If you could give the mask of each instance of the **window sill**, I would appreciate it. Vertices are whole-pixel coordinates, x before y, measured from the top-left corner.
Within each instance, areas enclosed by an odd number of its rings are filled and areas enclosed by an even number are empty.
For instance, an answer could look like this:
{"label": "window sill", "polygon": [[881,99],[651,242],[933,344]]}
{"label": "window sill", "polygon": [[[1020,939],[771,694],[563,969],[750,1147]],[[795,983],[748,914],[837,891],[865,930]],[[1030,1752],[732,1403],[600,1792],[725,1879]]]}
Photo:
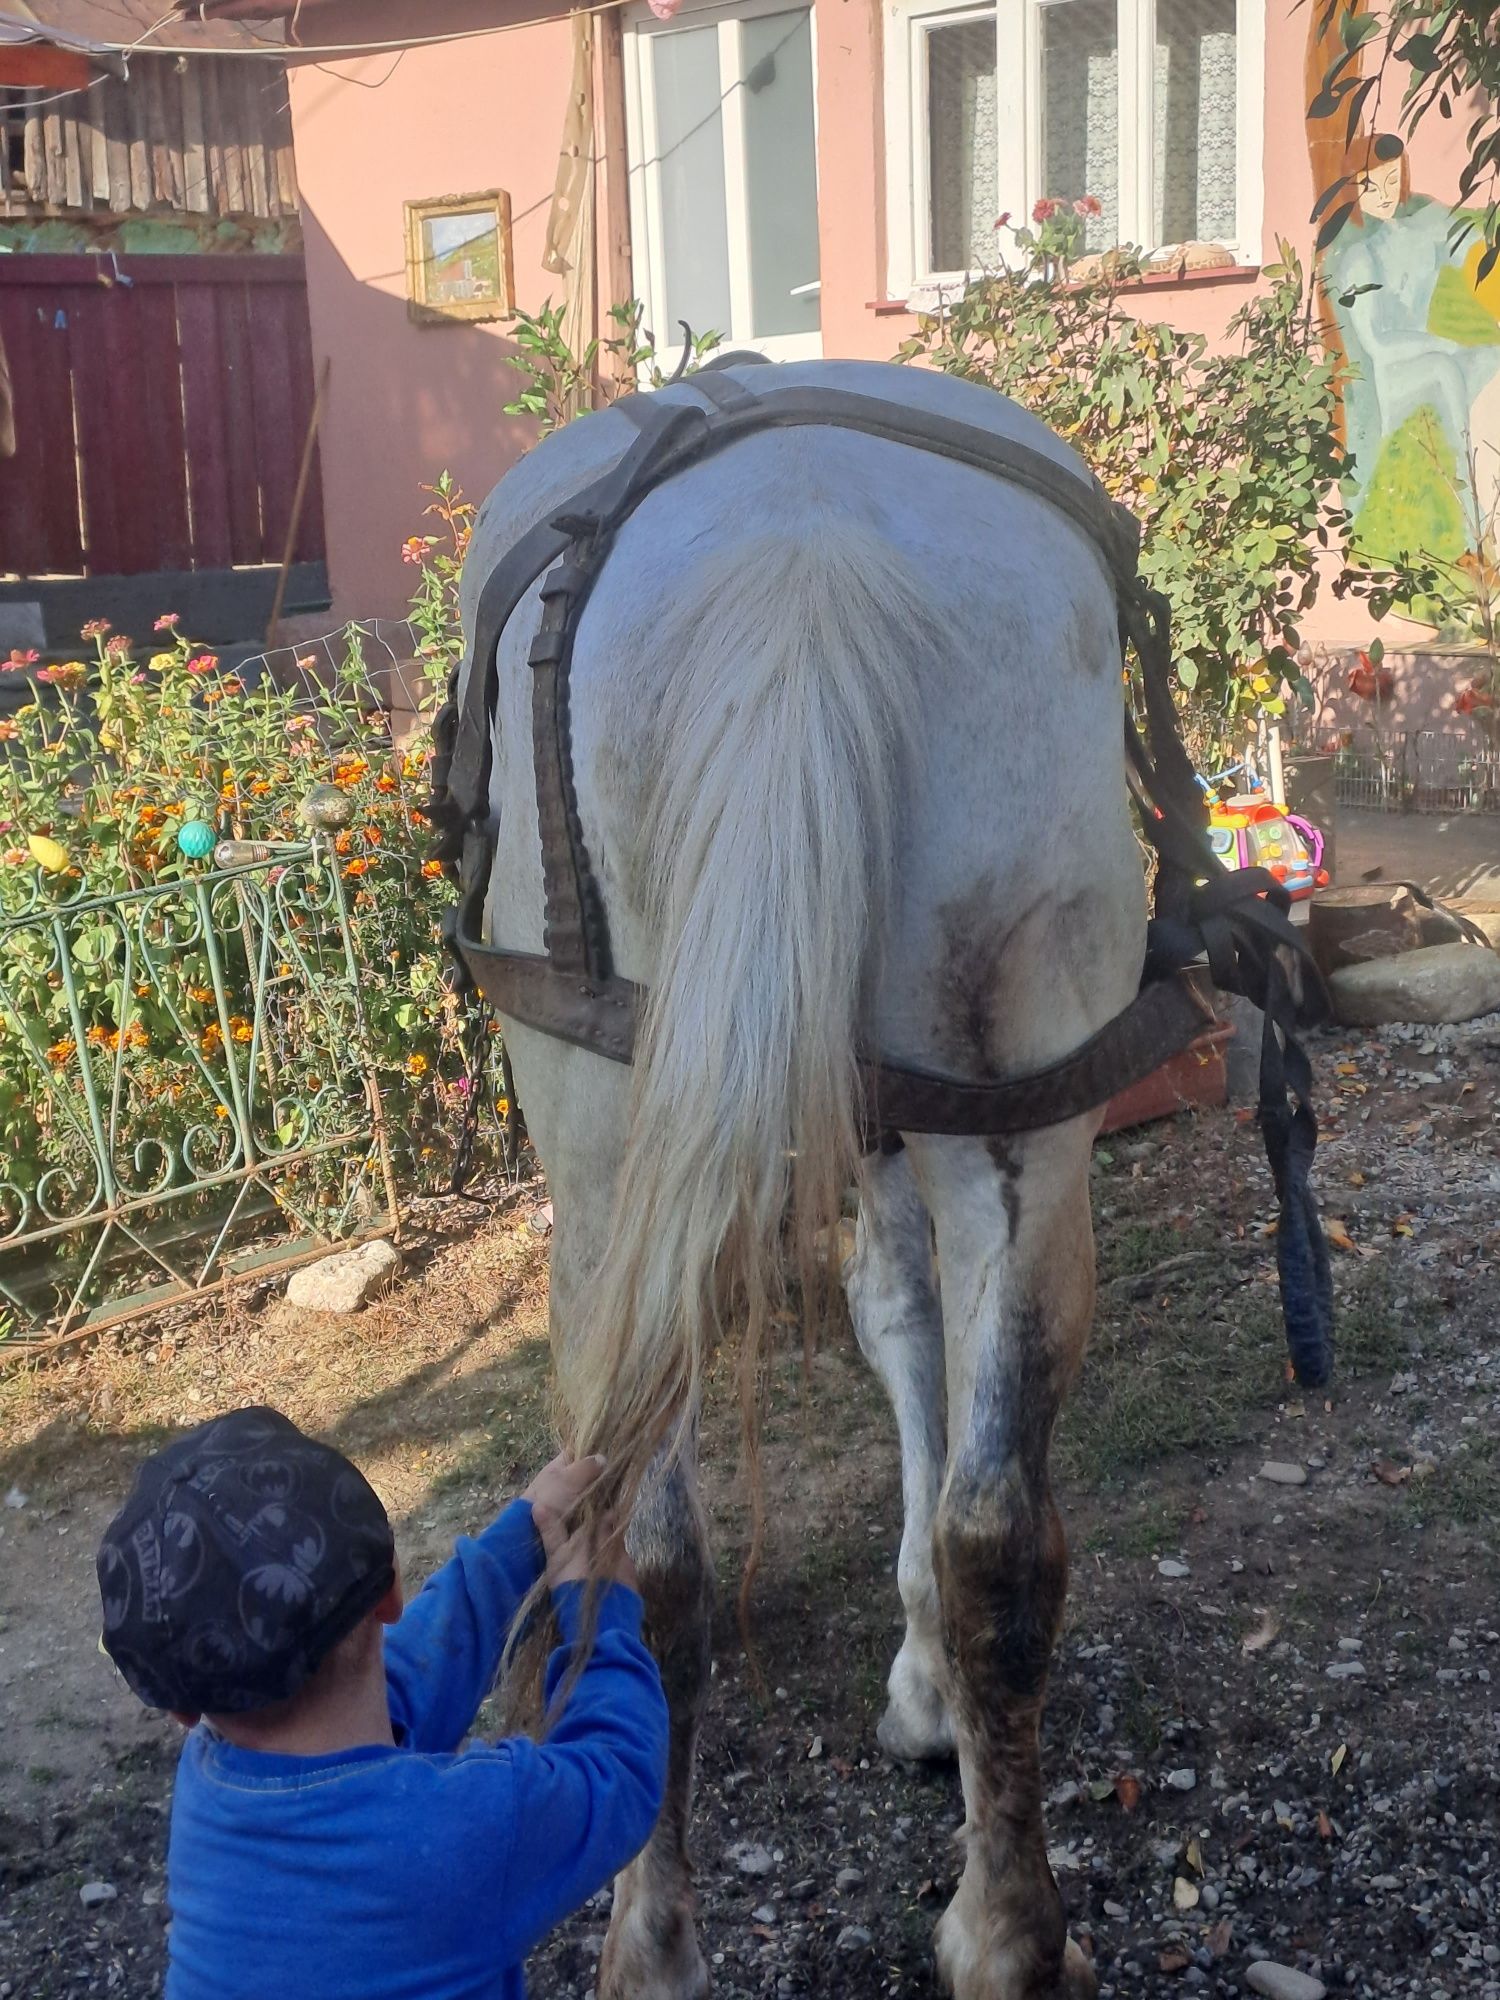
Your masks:
{"label": "window sill", "polygon": [[[1204,269],[1151,271],[1118,286],[1121,296],[1164,289],[1197,289],[1228,285],[1254,284],[1261,278],[1260,264],[1233,264]],[[936,280],[931,286],[917,285],[906,299],[882,298],[866,302],[866,309],[877,317],[911,316],[932,310],[931,306],[919,297],[922,292],[936,288]],[[951,289],[958,290],[956,281]]]}

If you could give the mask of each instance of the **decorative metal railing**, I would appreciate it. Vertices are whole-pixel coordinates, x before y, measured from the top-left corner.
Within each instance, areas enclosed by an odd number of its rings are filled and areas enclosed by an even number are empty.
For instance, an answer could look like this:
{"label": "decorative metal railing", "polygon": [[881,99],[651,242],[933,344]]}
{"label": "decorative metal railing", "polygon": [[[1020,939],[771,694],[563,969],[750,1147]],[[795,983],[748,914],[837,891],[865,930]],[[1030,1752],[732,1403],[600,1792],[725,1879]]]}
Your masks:
{"label": "decorative metal railing", "polygon": [[397,1205],[374,1069],[368,1056],[346,892],[329,831],[315,831],[305,843],[222,843],[202,868],[186,864],[178,878],[102,895],[72,873],[34,871],[25,895],[0,911],[0,1035],[10,1046],[0,1086],[28,1124],[27,1142],[0,1160],[0,1332],[29,1336],[95,1327],[307,1257],[329,1241],[396,1223]]}

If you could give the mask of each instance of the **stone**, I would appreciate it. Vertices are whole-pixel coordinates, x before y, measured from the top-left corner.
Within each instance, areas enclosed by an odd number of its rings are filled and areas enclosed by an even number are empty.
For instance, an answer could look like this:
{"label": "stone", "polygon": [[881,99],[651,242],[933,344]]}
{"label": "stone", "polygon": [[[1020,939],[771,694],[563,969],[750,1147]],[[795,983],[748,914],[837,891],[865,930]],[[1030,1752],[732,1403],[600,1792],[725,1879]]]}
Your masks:
{"label": "stone", "polygon": [[1258,1477],[1273,1483],[1289,1486],[1304,1486],[1309,1479],[1305,1466],[1291,1462],[1267,1461],[1260,1468]]}
{"label": "stone", "polygon": [[1436,1024],[1464,1022],[1500,1009],[1500,953],[1475,944],[1444,944],[1346,967],[1333,973],[1328,982],[1337,1021],[1348,1026],[1375,1026],[1391,1022]]}
{"label": "stone", "polygon": [[838,1934],[835,1947],[844,1951],[852,1951],[869,1947],[873,1941],[872,1934],[862,1926],[846,1925]]}
{"label": "stone", "polygon": [[836,1890],[841,1894],[846,1894],[863,1886],[865,1881],[865,1875],[860,1869],[849,1866],[839,1869],[835,1879]]}
{"label": "stone", "polygon": [[1269,1960],[1261,1960],[1247,1968],[1246,1982],[1252,1991],[1263,1996],[1263,2000],[1325,2000],[1327,1989],[1322,1981],[1300,1971]]}
{"label": "stone", "polygon": [[13,1510],[23,1510],[29,1503],[29,1496],[17,1486],[12,1486],[5,1495],[4,1500],[5,1506]]}
{"label": "stone", "polygon": [[553,1204],[548,1201],[535,1210],[529,1218],[528,1225],[532,1232],[542,1237],[549,1236],[553,1228]]}
{"label": "stone", "polygon": [[752,1920],[765,1926],[772,1926],[778,1922],[778,1913],[773,1905],[763,1904],[752,1910]]}
{"label": "stone", "polygon": [[116,1886],[105,1881],[90,1881],[82,1885],[79,1891],[80,1901],[85,1909],[93,1909],[115,1900],[118,1893]]}
{"label": "stone", "polygon": [[1189,1566],[1181,1561],[1168,1558],[1160,1561],[1157,1567],[1158,1575],[1167,1580],[1180,1580],[1188,1578],[1191,1573]]}
{"label": "stone", "polygon": [[402,1254],[389,1240],[375,1239],[325,1257],[295,1273],[287,1286],[287,1303],[300,1309],[343,1315],[354,1314],[395,1279],[402,1267]]}
{"label": "stone", "polygon": [[1190,1767],[1180,1767],[1166,1773],[1165,1782],[1168,1787],[1177,1791],[1186,1792],[1193,1790],[1198,1782],[1196,1771]]}
{"label": "stone", "polygon": [[741,1873],[757,1877],[769,1874],[774,1866],[773,1856],[767,1848],[757,1843],[741,1842],[730,1848],[728,1858]]}
{"label": "stone", "polygon": [[1346,1658],[1330,1663],[1325,1669],[1326,1677],[1337,1679],[1365,1678],[1366,1669],[1363,1661],[1357,1658]]}

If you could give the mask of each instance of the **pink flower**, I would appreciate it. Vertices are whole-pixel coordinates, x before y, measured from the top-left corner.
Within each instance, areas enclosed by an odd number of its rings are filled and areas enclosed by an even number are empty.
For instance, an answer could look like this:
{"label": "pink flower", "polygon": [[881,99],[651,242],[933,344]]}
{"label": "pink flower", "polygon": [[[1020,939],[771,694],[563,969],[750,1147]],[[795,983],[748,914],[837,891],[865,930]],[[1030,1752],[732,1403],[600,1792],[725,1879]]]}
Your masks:
{"label": "pink flower", "polygon": [[148,676],[144,673],[138,670],[129,675],[130,685],[143,686],[148,683]]}
{"label": "pink flower", "polygon": [[315,726],[314,718],[304,715],[297,715],[288,719],[284,725],[285,733],[291,736],[311,731]]}
{"label": "pink flower", "polygon": [[157,632],[171,632],[180,621],[180,614],[173,612],[166,612],[157,618],[153,629]]}
{"label": "pink flower", "polygon": [[1032,221],[1041,224],[1054,218],[1062,204],[1053,198],[1044,197],[1037,199],[1032,211]]}
{"label": "pink flower", "polygon": [[993,226],[996,231],[1008,227],[1011,222],[1011,211],[1006,210],[996,220]]}
{"label": "pink flower", "polygon": [[87,622],[81,629],[81,636],[86,639],[93,639],[101,637],[108,633],[111,629],[110,622],[106,619],[95,619]]}
{"label": "pink flower", "polygon": [[19,649],[12,649],[8,660],[0,665],[0,671],[21,671],[36,664],[40,658],[39,652],[34,649],[23,651]]}
{"label": "pink flower", "polygon": [[186,663],[186,671],[193,676],[202,676],[214,670],[218,664],[217,656],[210,653],[203,653],[190,658]]}
{"label": "pink flower", "polygon": [[1085,195],[1073,203],[1074,213],[1081,217],[1097,218],[1102,215],[1102,204],[1097,196]]}
{"label": "pink flower", "polygon": [[430,545],[428,538],[412,536],[403,543],[401,552],[403,562],[413,565],[423,563]]}
{"label": "pink flower", "polygon": [[115,634],[107,640],[105,651],[113,657],[126,657],[132,652],[133,642],[129,636],[124,634]]}

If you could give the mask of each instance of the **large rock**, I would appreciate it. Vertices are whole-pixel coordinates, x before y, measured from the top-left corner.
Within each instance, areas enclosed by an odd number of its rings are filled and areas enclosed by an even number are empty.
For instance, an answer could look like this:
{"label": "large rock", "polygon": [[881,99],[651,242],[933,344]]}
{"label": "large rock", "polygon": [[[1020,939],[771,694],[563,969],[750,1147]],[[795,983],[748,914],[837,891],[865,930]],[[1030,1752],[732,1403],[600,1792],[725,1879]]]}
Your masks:
{"label": "large rock", "polygon": [[1391,1022],[1438,1024],[1464,1022],[1500,1009],[1500,953],[1472,943],[1427,947],[1334,971],[1328,982],[1337,1019],[1347,1026],[1376,1026]]}
{"label": "large rock", "polygon": [[337,1252],[296,1272],[289,1281],[286,1297],[289,1304],[304,1309],[336,1314],[354,1314],[395,1279],[403,1264],[400,1250],[390,1241],[377,1239]]}

